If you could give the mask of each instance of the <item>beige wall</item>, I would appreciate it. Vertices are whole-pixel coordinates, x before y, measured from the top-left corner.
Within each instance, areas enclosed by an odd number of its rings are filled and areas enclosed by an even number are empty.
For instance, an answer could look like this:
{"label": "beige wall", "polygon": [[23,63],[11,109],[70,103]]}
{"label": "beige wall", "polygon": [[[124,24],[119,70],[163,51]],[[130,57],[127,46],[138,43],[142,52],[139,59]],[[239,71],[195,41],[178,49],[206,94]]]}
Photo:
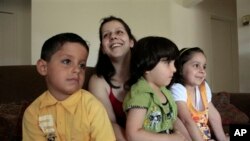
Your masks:
{"label": "beige wall", "polygon": [[[94,66],[96,62],[99,45],[98,32],[99,23],[100,19],[106,16],[113,15],[123,18],[128,23],[137,39],[149,35],[165,36],[173,40],[180,48],[198,46],[204,49],[207,55],[208,63],[208,81],[211,80],[212,63],[211,36],[211,17],[219,17],[224,19],[228,19],[234,23],[236,23],[236,13],[235,0],[205,0],[197,5],[187,8],[180,4],[180,0],[32,0],[32,62],[34,65],[39,57],[42,44],[48,37],[61,32],[74,32],[80,35],[90,43],[90,54],[88,62],[88,66]],[[236,74],[238,74],[238,64],[237,52],[234,52],[233,65],[234,63]],[[237,50],[237,36],[233,36],[234,50]],[[235,83],[236,87],[233,91],[238,91],[238,75],[235,75]]]}
{"label": "beige wall", "polygon": [[169,38],[176,42],[177,45],[181,48],[185,46],[199,46],[203,48],[209,48],[210,44],[210,34],[209,36],[210,28],[209,21],[211,15],[202,9],[199,8],[199,6],[191,8],[185,8],[174,0],[118,0],[61,0],[60,2],[56,0],[32,0],[32,63],[35,63],[39,56],[41,45],[50,36],[60,32],[76,32],[90,42],[90,55],[88,65],[94,66],[96,62],[98,47],[99,47],[98,32],[99,23],[100,19],[106,16],[113,15],[121,17],[128,23],[137,39],[149,35],[155,35],[164,36]]}
{"label": "beige wall", "polygon": [[31,9],[31,0],[0,0],[0,55],[0,65],[26,65],[31,64],[31,48],[30,50],[31,42],[31,13],[30,15]]}
{"label": "beige wall", "polygon": [[242,26],[241,18],[245,15],[250,15],[250,1],[248,0],[237,0],[237,8],[238,6],[237,13],[238,29],[239,55],[239,64],[240,68],[239,72],[240,86],[240,92],[250,92],[250,54],[250,25],[246,26]]}

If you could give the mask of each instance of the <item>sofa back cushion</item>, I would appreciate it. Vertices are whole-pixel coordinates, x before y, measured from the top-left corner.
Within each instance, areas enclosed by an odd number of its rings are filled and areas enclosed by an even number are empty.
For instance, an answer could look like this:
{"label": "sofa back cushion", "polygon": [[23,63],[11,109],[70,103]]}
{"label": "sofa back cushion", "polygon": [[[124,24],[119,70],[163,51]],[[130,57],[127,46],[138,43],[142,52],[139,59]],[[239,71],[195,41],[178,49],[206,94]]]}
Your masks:
{"label": "sofa back cushion", "polygon": [[[43,76],[42,76],[37,72],[36,67],[35,65],[22,65],[18,66],[0,66],[0,103],[20,102],[23,101],[31,101],[33,100],[46,90],[46,84]],[[95,72],[93,67],[87,67],[85,75],[85,82],[83,86],[84,89],[87,89],[88,82],[91,75]]]}

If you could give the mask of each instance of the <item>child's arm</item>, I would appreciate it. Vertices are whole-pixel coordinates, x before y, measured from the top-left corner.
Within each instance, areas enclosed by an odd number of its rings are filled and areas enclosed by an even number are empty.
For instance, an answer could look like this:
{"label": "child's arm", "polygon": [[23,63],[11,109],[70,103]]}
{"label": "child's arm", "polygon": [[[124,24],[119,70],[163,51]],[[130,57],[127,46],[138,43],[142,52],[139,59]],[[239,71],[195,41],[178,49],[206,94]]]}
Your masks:
{"label": "child's arm", "polygon": [[125,136],[125,129],[123,128],[117,123],[115,115],[110,101],[108,97],[108,91],[105,87],[105,85],[106,83],[104,79],[100,78],[95,75],[93,75],[90,79],[89,84],[89,88],[88,88],[91,93],[94,94],[97,99],[101,101],[101,102],[104,106],[108,114],[108,116],[110,120],[115,133],[116,139],[118,141],[126,141]]}
{"label": "child's arm", "polygon": [[178,108],[178,115],[180,119],[181,120],[188,131],[193,141],[201,141],[203,140],[202,135],[199,129],[196,124],[192,118],[190,113],[187,107],[187,104],[185,102],[181,101],[177,101],[176,103]]}
{"label": "child's arm", "polygon": [[192,141],[192,140],[186,128],[182,122],[179,118],[178,116],[174,124],[174,130],[177,131],[178,131],[184,135],[187,140],[188,138],[188,141]]}
{"label": "child's arm", "polygon": [[209,117],[209,122],[216,137],[218,141],[229,141],[229,137],[225,135],[224,131],[222,127],[222,125],[221,118],[219,113],[212,103],[210,101],[209,106],[209,111],[208,109],[209,113],[208,115]]}
{"label": "child's arm", "polygon": [[147,110],[145,109],[133,108],[128,111],[126,127],[126,131],[127,139],[130,141],[186,141],[183,135],[181,135],[178,131],[172,134],[159,133],[155,133],[147,131],[144,130],[143,127],[144,118],[146,114]]}

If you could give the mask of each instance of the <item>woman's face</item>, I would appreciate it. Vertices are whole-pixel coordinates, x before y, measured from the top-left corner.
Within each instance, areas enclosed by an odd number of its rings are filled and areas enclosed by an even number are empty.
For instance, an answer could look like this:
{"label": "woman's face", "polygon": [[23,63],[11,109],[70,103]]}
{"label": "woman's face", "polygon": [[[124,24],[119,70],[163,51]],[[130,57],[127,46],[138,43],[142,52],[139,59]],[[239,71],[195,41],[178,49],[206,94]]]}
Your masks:
{"label": "woman's face", "polygon": [[118,21],[114,21],[116,20],[112,21],[111,21],[104,24],[101,30],[102,32],[102,42],[101,40],[102,49],[103,53],[107,55],[111,58],[116,58],[124,56],[129,52],[130,52],[130,48],[132,48],[134,44],[133,40],[129,38],[128,34],[125,29],[123,25]]}

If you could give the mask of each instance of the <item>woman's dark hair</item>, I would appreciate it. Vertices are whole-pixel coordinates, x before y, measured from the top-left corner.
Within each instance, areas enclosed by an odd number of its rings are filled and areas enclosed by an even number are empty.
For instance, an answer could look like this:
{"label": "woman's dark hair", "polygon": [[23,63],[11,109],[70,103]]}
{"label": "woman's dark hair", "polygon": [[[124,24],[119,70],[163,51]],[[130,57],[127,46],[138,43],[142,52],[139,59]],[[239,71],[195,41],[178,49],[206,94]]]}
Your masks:
{"label": "woman's dark hair", "polygon": [[129,82],[128,80],[128,85],[131,86],[135,83],[136,83],[139,78],[144,75],[145,72],[148,71],[152,70],[159,62],[164,57],[167,61],[171,62],[169,61],[175,60],[178,55],[179,51],[175,43],[168,39],[163,37],[152,36],[148,36],[141,39],[136,43],[132,52],[131,63],[131,68],[130,66],[131,72],[131,76]]}
{"label": "woman's dark hair", "polygon": [[52,55],[58,51],[59,50],[60,50],[63,45],[68,42],[73,42],[81,44],[82,46],[86,48],[87,51],[89,51],[89,47],[84,39],[78,35],[74,33],[62,33],[55,35],[45,41],[42,47],[42,49],[40,58],[48,62],[50,61]]}
{"label": "woman's dark hair", "polygon": [[178,57],[175,62],[175,66],[177,71],[176,71],[172,80],[169,86],[170,86],[174,83],[180,83],[184,85],[184,80],[182,75],[183,67],[184,64],[191,59],[194,53],[201,53],[205,55],[203,51],[203,50],[198,47],[195,47],[191,48],[184,48],[180,50],[180,53]]}
{"label": "woman's dark hair", "polygon": [[131,32],[131,30],[127,24],[120,18],[112,16],[108,16],[110,17],[106,17],[101,20],[102,21],[99,30],[99,34],[100,46],[99,50],[97,63],[95,67],[96,69],[96,73],[98,77],[103,76],[106,81],[111,87],[115,88],[119,88],[119,86],[116,86],[111,83],[111,79],[114,74],[116,73],[113,65],[110,59],[107,55],[102,52],[102,29],[104,25],[105,24],[112,21],[117,21],[121,23],[124,27],[130,39],[132,39],[136,44],[136,40],[135,38]]}

